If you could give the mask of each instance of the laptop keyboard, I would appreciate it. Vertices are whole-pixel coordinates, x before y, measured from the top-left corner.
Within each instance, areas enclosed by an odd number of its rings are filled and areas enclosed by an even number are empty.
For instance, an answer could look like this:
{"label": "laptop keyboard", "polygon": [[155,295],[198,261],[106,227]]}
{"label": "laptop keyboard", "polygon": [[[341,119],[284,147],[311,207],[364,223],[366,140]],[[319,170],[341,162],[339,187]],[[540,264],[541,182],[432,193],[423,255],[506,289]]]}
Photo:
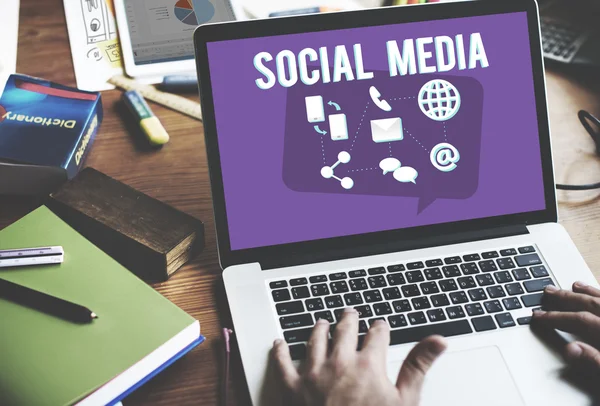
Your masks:
{"label": "laptop keyboard", "polygon": [[306,353],[306,344],[316,320],[322,318],[330,321],[332,332],[343,313],[345,307],[354,307],[359,315],[359,347],[371,324],[378,320],[385,320],[391,328],[391,345],[415,342],[433,334],[438,334],[446,337],[509,328],[530,323],[532,309],[540,307],[544,286],[555,284],[534,245],[490,251],[379,266],[371,268],[314,274],[309,276],[267,281],[282,335],[289,345],[293,360],[303,359]]}

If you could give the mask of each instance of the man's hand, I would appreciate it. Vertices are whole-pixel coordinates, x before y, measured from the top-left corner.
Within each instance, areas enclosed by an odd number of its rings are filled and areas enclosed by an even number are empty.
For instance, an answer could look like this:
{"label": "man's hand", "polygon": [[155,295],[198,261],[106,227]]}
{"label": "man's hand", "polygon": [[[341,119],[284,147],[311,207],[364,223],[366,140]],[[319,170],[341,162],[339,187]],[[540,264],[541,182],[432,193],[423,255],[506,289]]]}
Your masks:
{"label": "man's hand", "polygon": [[600,331],[600,290],[576,281],[573,285],[573,291],[561,290],[553,286],[547,286],[544,293],[543,302],[544,311],[534,311],[531,325],[561,330],[577,336],[582,340],[570,343],[564,348],[564,354],[567,361],[576,366],[594,370],[600,371]]}
{"label": "man's hand", "polygon": [[371,327],[366,337],[361,351],[357,351],[358,337],[358,314],[354,309],[348,308],[335,329],[332,348],[328,350],[328,340],[329,324],[326,320],[320,320],[316,323],[307,347],[307,357],[302,373],[298,372],[292,362],[287,344],[281,340],[276,340],[273,349],[273,355],[277,365],[284,385],[291,393],[295,405],[358,406],[372,405],[389,406],[418,406],[421,390],[425,375],[435,360],[446,348],[445,340],[439,336],[433,336],[426,339],[412,349],[401,368],[395,386],[389,381],[386,371],[386,359],[390,338],[389,328],[386,322],[378,321]]}

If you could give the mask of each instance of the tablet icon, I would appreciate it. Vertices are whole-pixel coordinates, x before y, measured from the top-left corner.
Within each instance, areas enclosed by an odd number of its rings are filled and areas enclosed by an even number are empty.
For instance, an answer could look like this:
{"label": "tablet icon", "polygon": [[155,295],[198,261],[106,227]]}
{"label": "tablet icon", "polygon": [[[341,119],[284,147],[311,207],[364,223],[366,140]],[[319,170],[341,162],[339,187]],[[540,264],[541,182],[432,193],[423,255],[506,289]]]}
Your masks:
{"label": "tablet icon", "polygon": [[392,110],[392,108],[386,100],[381,100],[381,94],[375,86],[371,86],[369,90],[369,94],[370,94],[372,100],[377,107],[384,111],[388,112]]}

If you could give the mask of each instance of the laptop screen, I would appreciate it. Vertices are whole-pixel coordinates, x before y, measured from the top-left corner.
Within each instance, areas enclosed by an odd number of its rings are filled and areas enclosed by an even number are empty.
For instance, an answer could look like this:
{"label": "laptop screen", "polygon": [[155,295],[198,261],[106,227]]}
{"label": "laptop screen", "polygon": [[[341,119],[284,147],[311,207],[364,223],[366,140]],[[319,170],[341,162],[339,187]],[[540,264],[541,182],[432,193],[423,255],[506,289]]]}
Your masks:
{"label": "laptop screen", "polygon": [[527,14],[513,13],[223,41],[209,42],[207,47],[227,217],[232,251],[536,211],[546,209]]}

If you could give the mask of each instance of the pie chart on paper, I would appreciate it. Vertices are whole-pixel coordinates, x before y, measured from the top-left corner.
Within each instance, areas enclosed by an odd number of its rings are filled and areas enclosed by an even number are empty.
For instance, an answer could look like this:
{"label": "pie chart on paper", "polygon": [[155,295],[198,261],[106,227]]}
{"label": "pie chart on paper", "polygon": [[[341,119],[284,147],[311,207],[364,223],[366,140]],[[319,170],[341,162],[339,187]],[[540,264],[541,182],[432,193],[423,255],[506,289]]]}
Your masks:
{"label": "pie chart on paper", "polygon": [[214,15],[215,9],[212,3],[208,0],[178,0],[175,5],[174,10],[175,15],[182,23],[193,26],[196,26],[210,21]]}

